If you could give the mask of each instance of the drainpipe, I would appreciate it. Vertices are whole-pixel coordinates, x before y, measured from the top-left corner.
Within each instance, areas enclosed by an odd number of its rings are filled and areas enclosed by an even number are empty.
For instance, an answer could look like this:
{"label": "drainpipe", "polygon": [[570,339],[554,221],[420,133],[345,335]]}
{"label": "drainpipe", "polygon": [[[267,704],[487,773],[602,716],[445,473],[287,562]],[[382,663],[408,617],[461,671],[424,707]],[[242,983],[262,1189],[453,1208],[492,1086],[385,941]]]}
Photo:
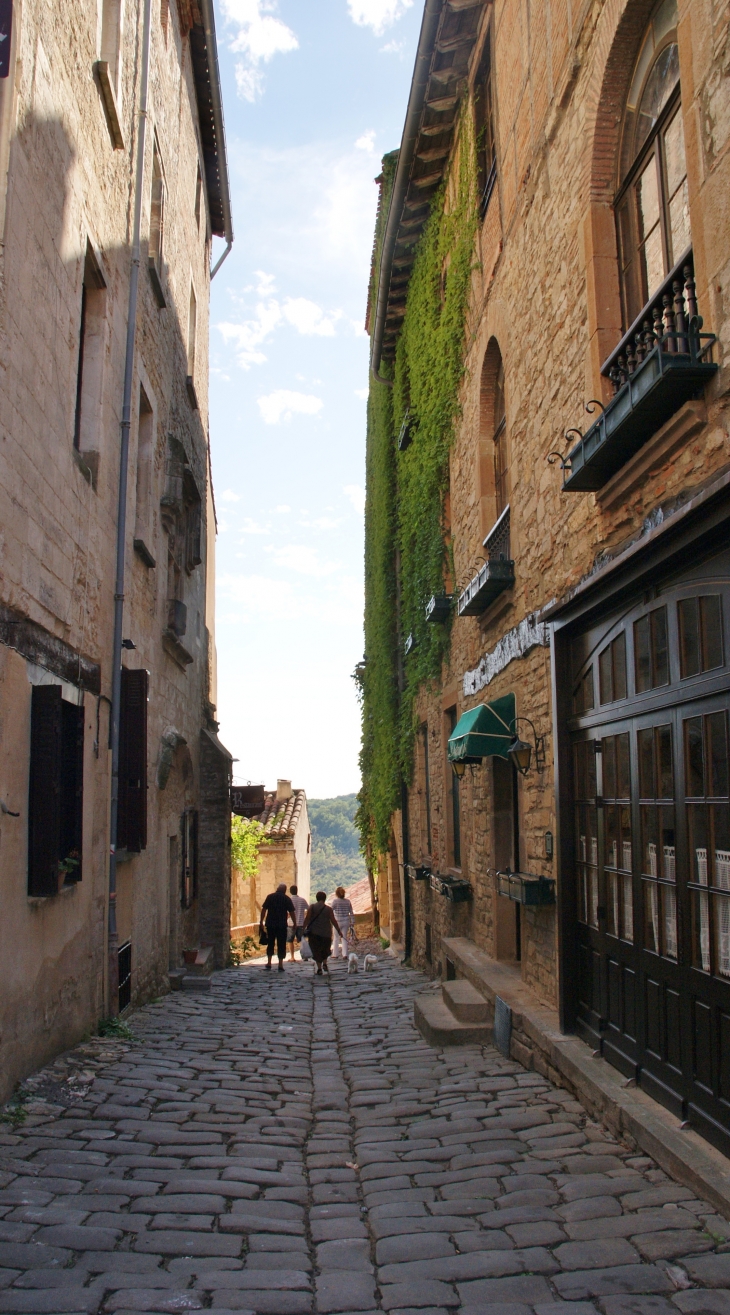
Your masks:
{"label": "drainpipe", "polygon": [[225,249],[211,271],[210,280],[212,281],[230,252],[234,239],[225,140],[225,135],[216,40],[213,0],[200,0],[200,10],[205,36],[210,72],[211,109],[215,130],[218,155],[224,225]]}
{"label": "drainpipe", "polygon": [[144,174],[150,56],[151,0],[144,0],[139,119],[128,312],[120,446],[120,470],[119,474],[112,660],[112,691],[110,725],[110,746],[112,758],[108,908],[108,1014],[112,1016],[118,1014],[118,937],[116,911],[116,849],[118,814],[121,682],[121,667],[124,609],[127,492],[129,456],[129,445],[140,260],[140,232]]}
{"label": "drainpipe", "polygon": [[410,177],[426,95],[436,39],[444,0],[426,0],[420,33],[405,122],[389,209],[379,268],[375,322],[371,344],[370,370],[376,381],[392,386],[392,382],[379,374],[394,253],[401,216]]}
{"label": "drainpipe", "polygon": [[[404,963],[410,960],[412,948],[411,911],[409,876],[406,869],[409,862],[409,804],[408,787],[405,777],[401,774],[401,816],[402,838],[403,894],[404,941]],[[397,648],[398,655],[397,670],[397,682],[400,704],[405,688],[404,656],[401,617],[400,555],[396,549],[395,571],[396,585]]]}

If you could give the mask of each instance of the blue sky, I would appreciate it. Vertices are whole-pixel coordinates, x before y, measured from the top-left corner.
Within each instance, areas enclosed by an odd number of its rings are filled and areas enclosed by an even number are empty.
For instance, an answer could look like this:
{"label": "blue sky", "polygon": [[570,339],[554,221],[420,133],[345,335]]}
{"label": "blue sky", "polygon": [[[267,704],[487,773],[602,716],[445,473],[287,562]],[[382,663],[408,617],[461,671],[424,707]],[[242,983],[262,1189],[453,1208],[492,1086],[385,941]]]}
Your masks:
{"label": "blue sky", "polygon": [[273,785],[282,776],[317,798],[358,790],[359,710],[351,674],[362,653],[364,453],[368,350],[364,321],[380,158],[400,141],[422,9],[418,0],[219,0],[216,7],[235,233],[234,248],[211,287],[210,397],[213,473],[219,528],[217,547],[217,639],[221,738],[237,759],[234,778]]}

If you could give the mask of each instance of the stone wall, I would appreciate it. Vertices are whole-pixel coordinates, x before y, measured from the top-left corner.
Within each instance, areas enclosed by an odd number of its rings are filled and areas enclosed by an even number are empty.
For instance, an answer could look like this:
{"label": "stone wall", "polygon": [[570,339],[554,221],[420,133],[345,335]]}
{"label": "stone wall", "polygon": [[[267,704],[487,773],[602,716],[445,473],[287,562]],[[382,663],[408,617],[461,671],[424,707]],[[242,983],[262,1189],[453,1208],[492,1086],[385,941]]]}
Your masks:
{"label": "stone wall", "polygon": [[[416,718],[428,726],[432,831],[430,857],[441,872],[454,869],[446,715],[514,691],[518,716],[528,716],[545,739],[546,767],[519,780],[520,866],[531,872],[561,878],[545,857],[545,831],[555,831],[551,681],[567,678],[550,670],[549,648],[538,646],[511,661],[481,690],[465,694],[463,680],[509,631],[545,608],[591,571],[599,558],[634,539],[730,462],[727,409],[728,371],[723,350],[730,334],[727,294],[730,117],[727,111],[728,14],[705,0],[680,0],[678,34],[690,208],[698,301],[707,329],[718,335],[715,357],[721,368],[702,398],[685,406],[599,493],[562,493],[559,466],[546,463],[549,452],[569,448],[563,434],[570,427],[588,428],[584,401],[611,396],[599,367],[621,334],[613,196],[616,184],[617,115],[652,5],[640,0],[597,0],[575,8],[550,0],[497,0],[486,8],[471,67],[476,70],[488,24],[493,24],[494,90],[499,175],[479,235],[466,335],[463,409],[450,459],[450,517],[455,579],[465,581],[478,569],[483,539],[496,518],[487,408],[500,352],[504,364],[512,554],[516,583],[479,618],[454,618],[449,659],[438,688],[420,691]],[[494,957],[507,957],[504,932],[515,911],[494,892],[495,832],[492,765],[468,768],[461,787],[462,871],[473,884],[471,903],[452,906],[421,883],[411,882],[415,962],[426,965],[425,923],[431,925],[431,971],[443,968],[440,941],[443,935],[467,935]],[[555,1006],[558,986],[555,910],[522,911],[522,976],[542,1000]],[[410,855],[415,862],[427,855],[423,755],[419,741],[410,800]]]}
{"label": "stone wall", "polygon": [[[99,695],[85,694],[83,880],[60,895],[37,903],[27,898],[28,754],[32,681],[58,677],[56,669],[38,674],[12,646],[0,646],[0,797],[19,818],[0,814],[0,978],[0,1100],[27,1071],[96,1026],[105,1009],[105,939],[109,841],[109,713],[120,428],[131,257],[129,246],[137,145],[142,2],[124,4],[116,101],[122,145],[115,148],[95,66],[101,55],[100,6],[93,0],[63,7],[25,0],[15,5],[12,74],[0,90],[0,199],[4,222],[0,260],[0,603],[34,622],[52,643],[58,640],[101,670]],[[182,810],[200,805],[200,730],[209,723],[213,651],[207,556],[213,545],[207,454],[208,289],[211,236],[205,194],[196,219],[195,196],[200,154],[196,99],[188,39],[171,4],[166,30],[153,3],[150,97],[142,211],[142,243],[127,503],[125,637],[133,641],[124,664],[148,669],[148,844],[142,854],[122,856],[118,871],[119,939],[132,941],[132,999],[138,1001],[163,991],[178,942],[198,943],[197,909],[180,910],[180,831]],[[168,523],[162,524],[161,500],[169,491],[170,434],[177,442],[201,496],[203,562],[182,573],[188,625],[180,646],[163,637],[168,623]],[[166,304],[162,309],[147,267],[154,151],[165,178],[164,246],[159,280]],[[79,445],[74,444],[83,280],[88,284],[86,345]],[[156,777],[165,734],[174,728],[179,737],[167,781]],[[194,360],[188,350],[191,284],[198,302]]]}

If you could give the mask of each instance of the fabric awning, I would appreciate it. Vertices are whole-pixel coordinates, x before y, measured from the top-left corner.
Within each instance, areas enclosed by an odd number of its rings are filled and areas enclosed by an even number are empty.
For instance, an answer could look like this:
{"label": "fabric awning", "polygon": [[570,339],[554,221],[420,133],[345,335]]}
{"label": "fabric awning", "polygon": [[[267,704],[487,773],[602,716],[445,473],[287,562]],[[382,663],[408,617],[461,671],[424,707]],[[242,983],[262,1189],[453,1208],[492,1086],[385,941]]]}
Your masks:
{"label": "fabric awning", "polygon": [[489,756],[499,756],[507,760],[508,750],[515,735],[516,721],[516,705],[514,692],[471,709],[461,716],[448,741],[448,759],[452,762],[476,763]]}

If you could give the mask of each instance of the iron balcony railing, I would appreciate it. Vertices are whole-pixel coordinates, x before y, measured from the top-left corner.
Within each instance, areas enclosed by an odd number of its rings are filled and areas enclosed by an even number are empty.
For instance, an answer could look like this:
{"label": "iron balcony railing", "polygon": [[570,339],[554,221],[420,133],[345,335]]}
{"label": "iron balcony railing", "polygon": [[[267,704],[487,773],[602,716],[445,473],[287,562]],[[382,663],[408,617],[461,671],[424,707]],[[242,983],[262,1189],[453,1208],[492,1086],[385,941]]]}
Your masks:
{"label": "iron balcony railing", "polygon": [[716,335],[701,332],[703,322],[697,308],[693,263],[691,249],[671,272],[605,362],[600,373],[611,380],[615,394],[606,406],[596,400],[585,404],[589,414],[599,408],[601,413],[585,434],[576,428],[567,431],[566,438],[576,434],[579,440],[565,456],[556,452],[549,455],[548,462],[560,461],[564,491],[592,491],[601,488],[682,405],[704,388],[719,367],[710,358]]}
{"label": "iron balcony railing", "polygon": [[480,616],[501,593],[514,585],[514,564],[510,556],[510,509],[508,504],[484,540],[485,557],[483,565],[459,594],[457,604],[457,615],[462,616]]}

